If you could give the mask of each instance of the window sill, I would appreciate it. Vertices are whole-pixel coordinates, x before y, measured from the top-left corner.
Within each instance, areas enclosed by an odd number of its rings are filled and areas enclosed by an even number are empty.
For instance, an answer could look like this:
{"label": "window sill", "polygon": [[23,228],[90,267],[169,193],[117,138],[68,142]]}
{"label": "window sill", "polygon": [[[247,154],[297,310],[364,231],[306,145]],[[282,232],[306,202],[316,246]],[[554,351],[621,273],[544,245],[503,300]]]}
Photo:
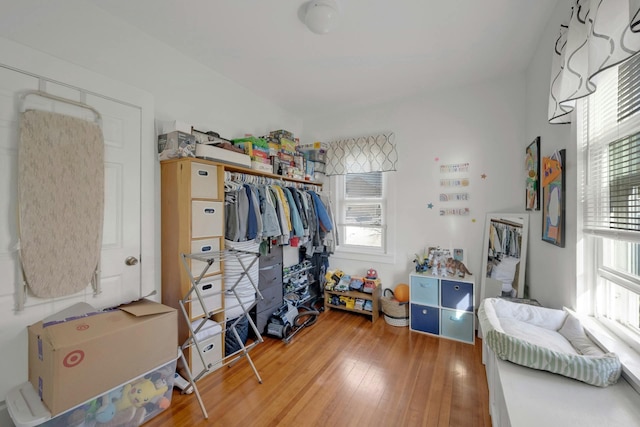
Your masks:
{"label": "window sill", "polygon": [[624,342],[609,330],[602,322],[591,316],[580,315],[574,313],[580,320],[587,334],[599,345],[606,350],[617,354],[623,366],[622,375],[635,391],[640,393],[640,354]]}
{"label": "window sill", "polygon": [[368,253],[351,251],[338,248],[336,248],[336,251],[332,254],[332,258],[348,260],[363,261],[372,263],[376,263],[395,264],[395,254],[384,254]]}

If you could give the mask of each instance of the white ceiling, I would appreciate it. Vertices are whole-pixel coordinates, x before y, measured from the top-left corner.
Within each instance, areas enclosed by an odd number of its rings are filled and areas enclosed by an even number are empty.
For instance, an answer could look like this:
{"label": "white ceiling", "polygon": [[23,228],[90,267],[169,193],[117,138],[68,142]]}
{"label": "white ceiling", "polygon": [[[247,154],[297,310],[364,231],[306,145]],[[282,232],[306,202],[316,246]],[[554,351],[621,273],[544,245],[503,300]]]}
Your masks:
{"label": "white ceiling", "polygon": [[364,107],[454,86],[461,86],[521,71],[528,65],[543,30],[558,0],[339,0],[341,13],[337,28],[327,35],[317,35],[309,31],[298,17],[305,4],[304,0],[87,0],[95,5],[169,45],[272,102],[302,116],[323,113],[340,108]]}

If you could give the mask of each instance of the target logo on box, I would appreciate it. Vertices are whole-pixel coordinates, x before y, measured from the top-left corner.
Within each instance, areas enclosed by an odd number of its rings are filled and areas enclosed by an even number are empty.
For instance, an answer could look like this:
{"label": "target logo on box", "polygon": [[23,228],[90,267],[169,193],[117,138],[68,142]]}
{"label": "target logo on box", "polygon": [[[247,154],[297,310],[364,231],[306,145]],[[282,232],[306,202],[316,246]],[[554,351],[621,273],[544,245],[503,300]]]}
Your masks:
{"label": "target logo on box", "polygon": [[65,356],[63,360],[63,366],[67,367],[68,368],[72,368],[80,364],[83,360],[85,356],[85,353],[81,350],[74,350]]}

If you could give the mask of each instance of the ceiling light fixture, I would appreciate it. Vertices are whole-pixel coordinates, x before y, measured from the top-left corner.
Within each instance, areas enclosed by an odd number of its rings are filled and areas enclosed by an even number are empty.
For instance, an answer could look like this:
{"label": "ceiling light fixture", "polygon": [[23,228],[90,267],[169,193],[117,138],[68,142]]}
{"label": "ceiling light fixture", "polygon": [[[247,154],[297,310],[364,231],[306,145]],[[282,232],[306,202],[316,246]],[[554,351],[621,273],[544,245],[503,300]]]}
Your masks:
{"label": "ceiling light fixture", "polygon": [[334,28],[338,19],[339,13],[339,8],[337,2],[333,0],[319,0],[308,2],[304,16],[304,23],[309,29],[311,31],[317,34],[326,34]]}

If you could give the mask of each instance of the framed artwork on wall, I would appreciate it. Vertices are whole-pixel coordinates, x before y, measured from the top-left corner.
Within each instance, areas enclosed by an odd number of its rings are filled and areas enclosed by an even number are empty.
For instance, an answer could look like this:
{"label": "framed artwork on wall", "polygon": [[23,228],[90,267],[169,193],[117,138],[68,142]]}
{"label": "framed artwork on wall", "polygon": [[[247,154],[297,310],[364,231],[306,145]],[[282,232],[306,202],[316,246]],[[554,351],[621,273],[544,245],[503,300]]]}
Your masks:
{"label": "framed artwork on wall", "polygon": [[540,137],[536,137],[534,141],[526,148],[525,163],[526,178],[525,197],[526,210],[540,210]]}
{"label": "framed artwork on wall", "polygon": [[566,203],[565,190],[565,149],[554,152],[552,156],[542,158],[542,240],[563,248],[565,244],[565,207]]}

